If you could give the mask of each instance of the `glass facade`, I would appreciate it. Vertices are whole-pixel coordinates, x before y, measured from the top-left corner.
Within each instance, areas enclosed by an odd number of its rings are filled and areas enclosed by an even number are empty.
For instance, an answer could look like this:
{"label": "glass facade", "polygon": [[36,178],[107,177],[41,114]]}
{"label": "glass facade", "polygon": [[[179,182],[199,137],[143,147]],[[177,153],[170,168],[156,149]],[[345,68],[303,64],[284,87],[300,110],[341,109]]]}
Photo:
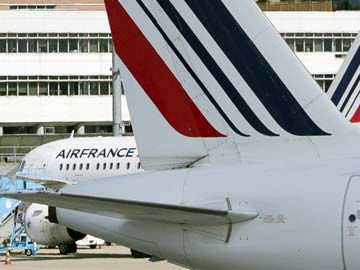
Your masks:
{"label": "glass facade", "polygon": [[281,33],[282,36],[292,50],[296,52],[335,52],[337,53],[348,52],[351,46],[357,35],[357,33]]}
{"label": "glass facade", "polygon": [[29,5],[21,4],[23,5],[11,5],[10,4],[9,9],[14,10],[54,10],[56,7],[56,5],[37,5],[33,4]]}
{"label": "glass facade", "polygon": [[57,96],[90,95],[112,95],[112,81],[111,76],[0,76],[0,96]]}
{"label": "glass facade", "polygon": [[110,53],[112,50],[112,45],[111,34],[103,33],[0,33],[0,53]]}
{"label": "glass facade", "polygon": [[333,0],[334,11],[335,10],[360,10],[360,1],[358,0]]}
{"label": "glass facade", "polygon": [[318,75],[313,75],[313,77],[320,86],[323,91],[326,92],[327,92],[330,86],[336,75],[337,74],[316,74]]}

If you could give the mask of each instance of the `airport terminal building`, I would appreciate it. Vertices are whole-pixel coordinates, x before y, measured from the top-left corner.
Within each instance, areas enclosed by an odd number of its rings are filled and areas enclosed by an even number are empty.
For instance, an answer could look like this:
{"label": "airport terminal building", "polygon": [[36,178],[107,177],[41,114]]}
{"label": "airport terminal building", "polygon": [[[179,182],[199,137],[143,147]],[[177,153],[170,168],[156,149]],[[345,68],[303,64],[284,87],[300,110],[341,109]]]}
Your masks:
{"label": "airport terminal building", "polygon": [[[0,0],[0,78],[0,153],[12,151],[29,151],[19,148],[39,145],[45,142],[68,136],[74,129],[77,136],[111,135],[112,113],[112,86],[111,82],[112,48],[111,36],[102,0],[78,0],[74,1],[64,0],[22,0],[10,1]],[[259,3],[263,9],[277,11],[267,11],[266,14],[288,44],[294,51],[323,90],[327,90],[360,29],[360,11],[333,11],[333,1],[324,1],[323,5],[316,5],[320,1],[305,1],[309,11],[290,11],[299,9],[298,2],[290,7],[278,1],[274,3]],[[132,134],[131,123],[124,96],[122,102],[122,117],[126,134]]]}

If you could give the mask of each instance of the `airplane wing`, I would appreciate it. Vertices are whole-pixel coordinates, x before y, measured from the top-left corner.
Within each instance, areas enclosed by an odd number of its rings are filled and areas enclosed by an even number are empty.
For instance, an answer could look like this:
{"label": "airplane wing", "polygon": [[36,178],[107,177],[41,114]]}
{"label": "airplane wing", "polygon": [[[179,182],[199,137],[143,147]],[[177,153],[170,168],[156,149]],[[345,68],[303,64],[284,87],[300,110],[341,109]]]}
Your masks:
{"label": "airplane wing", "polygon": [[56,191],[62,188],[67,185],[72,185],[76,183],[71,181],[55,179],[46,178],[42,178],[38,177],[35,175],[25,175],[17,174],[16,178],[19,179],[29,182],[37,183],[42,185],[45,187]]}
{"label": "airplane wing", "polygon": [[150,202],[136,201],[108,198],[61,193],[51,192],[40,190],[21,190],[23,191],[3,192],[1,196],[29,202],[44,204],[55,207],[63,208],[95,214],[117,218],[138,219],[155,221],[176,224],[183,224],[199,226],[211,226],[229,224],[243,222],[256,218],[259,214],[255,211],[239,211],[228,209],[222,209],[208,208],[186,205],[179,205]]}

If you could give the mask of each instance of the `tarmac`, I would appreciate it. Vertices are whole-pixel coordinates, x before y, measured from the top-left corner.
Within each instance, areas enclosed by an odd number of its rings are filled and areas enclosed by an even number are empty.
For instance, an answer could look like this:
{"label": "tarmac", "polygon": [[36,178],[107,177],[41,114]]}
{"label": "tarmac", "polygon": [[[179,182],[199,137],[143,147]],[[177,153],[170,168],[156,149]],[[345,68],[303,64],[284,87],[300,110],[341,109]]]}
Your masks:
{"label": "tarmac", "polygon": [[76,254],[64,255],[59,255],[58,249],[40,249],[38,255],[35,257],[29,257],[23,254],[11,254],[11,265],[4,265],[5,258],[5,254],[1,254],[0,261],[0,269],[25,270],[37,270],[41,269],[52,270],[68,270],[117,270],[121,269],[130,270],[183,270],[187,269],[169,263],[165,261],[155,262],[150,262],[149,259],[134,259],[131,255],[129,249],[121,246],[102,246],[104,247],[94,249],[84,248],[78,248],[78,252]]}

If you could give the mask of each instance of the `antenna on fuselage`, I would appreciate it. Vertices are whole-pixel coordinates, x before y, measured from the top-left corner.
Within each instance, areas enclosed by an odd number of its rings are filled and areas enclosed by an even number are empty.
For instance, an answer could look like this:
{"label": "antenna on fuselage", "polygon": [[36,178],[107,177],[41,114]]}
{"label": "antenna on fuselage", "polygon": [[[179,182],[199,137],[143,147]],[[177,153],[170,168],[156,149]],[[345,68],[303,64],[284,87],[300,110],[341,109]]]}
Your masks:
{"label": "antenna on fuselage", "polygon": [[71,139],[74,138],[74,134],[75,130],[73,129],[71,133],[69,138]]}

